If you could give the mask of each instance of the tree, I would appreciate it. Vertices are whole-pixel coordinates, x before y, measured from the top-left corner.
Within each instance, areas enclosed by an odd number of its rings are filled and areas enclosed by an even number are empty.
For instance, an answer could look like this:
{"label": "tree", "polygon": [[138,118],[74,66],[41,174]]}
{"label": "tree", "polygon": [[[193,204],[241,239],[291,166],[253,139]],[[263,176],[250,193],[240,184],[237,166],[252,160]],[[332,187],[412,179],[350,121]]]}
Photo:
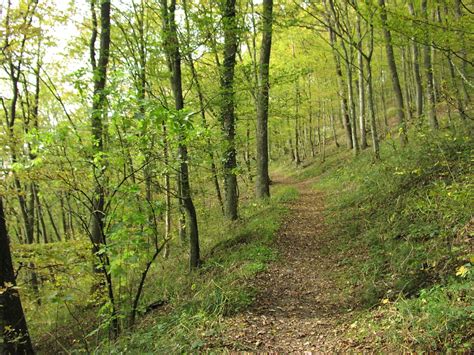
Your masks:
{"label": "tree", "polygon": [[234,76],[237,48],[237,33],[236,4],[236,0],[223,0],[222,17],[224,36],[224,58],[221,70],[221,122],[224,141],[224,152],[223,161],[224,169],[225,213],[228,218],[235,221],[238,217],[237,173],[236,172],[237,166],[235,140],[235,121],[234,81]]}
{"label": "tree", "polygon": [[[426,83],[426,93],[428,114],[430,126],[434,129],[438,129],[438,122],[436,114],[435,88],[434,81],[433,69],[431,55],[431,47],[429,39],[430,34],[426,31],[425,42],[423,49],[423,60],[425,73]],[[421,5],[421,11],[424,19],[428,22],[427,0],[422,0]]]}
{"label": "tree", "polygon": [[270,193],[269,184],[270,180],[268,170],[268,122],[269,100],[269,70],[272,36],[272,22],[273,0],[263,0],[262,23],[262,43],[260,53],[260,57],[258,83],[257,125],[257,130],[256,134],[257,140],[257,156],[256,154],[257,164],[256,193],[258,198],[262,198],[269,197]]}
{"label": "tree", "polygon": [[3,344],[0,344],[0,349],[2,353],[9,354],[34,354],[34,352],[29,333],[19,293],[16,287],[16,276],[13,267],[9,238],[7,229],[3,204],[3,200],[0,196],[0,328],[3,338]]}
{"label": "tree", "polygon": [[385,42],[386,53],[393,89],[396,101],[398,123],[400,130],[400,137],[402,145],[407,143],[406,127],[405,118],[403,97],[399,77],[395,59],[391,32],[388,26],[388,18],[385,0],[379,0],[380,11],[380,15]]}
{"label": "tree", "polygon": [[[164,44],[169,70],[171,74],[170,81],[175,103],[175,109],[177,112],[176,119],[183,119],[184,100],[182,88],[181,65],[181,58],[177,28],[175,20],[176,0],[171,0],[169,6],[167,0],[162,0],[161,3],[162,8]],[[179,140],[178,151],[180,168],[179,169],[180,199],[186,212],[189,233],[190,249],[190,268],[194,269],[199,267],[201,263],[200,257],[199,236],[196,210],[194,204],[191,194],[191,190],[189,178],[188,155],[187,147],[184,141],[184,137],[181,133]]]}
{"label": "tree", "polygon": [[329,35],[329,42],[332,52],[335,66],[338,89],[338,94],[340,102],[340,108],[341,116],[346,136],[346,144],[348,149],[353,149],[354,145],[352,134],[352,130],[349,113],[349,108],[343,73],[342,74],[341,56],[338,50],[338,43],[335,31],[335,20],[332,12],[330,6],[327,5],[329,1],[325,1],[326,11],[326,24]]}
{"label": "tree", "polygon": [[90,43],[90,58],[93,74],[93,89],[91,123],[93,154],[93,173],[94,195],[92,199],[90,237],[93,247],[93,253],[99,259],[94,268],[96,272],[103,275],[106,283],[108,295],[112,308],[112,334],[117,337],[119,330],[119,326],[113,286],[111,274],[107,268],[110,264],[109,255],[103,250],[107,243],[104,223],[107,214],[106,207],[106,200],[105,171],[107,167],[106,156],[106,148],[104,143],[105,129],[107,118],[107,93],[106,88],[108,64],[110,55],[111,32],[111,23],[110,19],[111,9],[111,0],[100,0],[100,23],[101,27],[100,34],[99,57],[96,61],[96,51],[95,46],[98,34],[98,26],[95,9],[95,1],[91,1],[91,10],[93,25]]}

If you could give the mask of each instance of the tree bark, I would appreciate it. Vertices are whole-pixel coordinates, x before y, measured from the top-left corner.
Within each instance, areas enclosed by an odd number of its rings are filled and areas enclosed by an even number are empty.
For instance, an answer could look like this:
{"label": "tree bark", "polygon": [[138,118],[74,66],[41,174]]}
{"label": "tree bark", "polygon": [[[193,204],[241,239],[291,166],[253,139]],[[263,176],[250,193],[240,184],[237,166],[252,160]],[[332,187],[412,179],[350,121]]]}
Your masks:
{"label": "tree bark", "polygon": [[346,144],[348,149],[353,149],[353,143],[351,130],[351,126],[346,91],[344,84],[344,80],[342,72],[340,56],[336,48],[337,43],[336,38],[334,31],[331,26],[333,22],[328,14],[328,21],[330,21],[330,25],[328,28],[330,45],[332,49],[336,71],[337,82],[338,90],[338,95],[340,99],[340,108],[342,119],[343,124],[346,136]]}
{"label": "tree bark", "polygon": [[385,42],[385,47],[389,70],[390,71],[392,84],[396,102],[398,123],[400,131],[400,137],[402,146],[407,143],[406,124],[405,120],[403,96],[399,78],[395,59],[391,32],[388,26],[388,20],[385,0],[379,0],[380,12],[380,16],[382,24]]}
{"label": "tree bark", "polygon": [[2,333],[3,343],[0,343],[0,352],[3,354],[34,354],[34,352],[27,325],[19,293],[16,287],[16,280],[13,265],[9,237],[8,235],[3,204],[3,201],[0,197],[0,332]]}
{"label": "tree bark", "polygon": [[[196,89],[198,97],[199,105],[203,127],[208,130],[208,125],[206,115],[204,95],[201,84],[194,64],[194,60],[192,56],[192,52],[189,50],[187,57],[192,76],[194,81],[196,85]],[[224,208],[221,190],[219,182],[218,172],[215,160],[211,139],[208,136],[207,141],[207,148],[210,161],[211,172],[217,199],[221,208],[222,212],[224,212]],[[185,18],[186,29],[188,37],[192,36],[191,35],[191,31],[188,14],[187,1],[183,0],[183,7]]]}
{"label": "tree bark", "polygon": [[357,31],[358,43],[357,50],[358,48],[358,65],[359,69],[358,86],[359,112],[359,125],[361,141],[360,146],[361,149],[367,149],[366,123],[366,114],[365,91],[364,65],[363,52],[363,41],[361,31],[361,17],[359,13],[357,15],[357,22],[356,27]]}
{"label": "tree bark", "polygon": [[[438,122],[436,112],[436,106],[435,91],[433,71],[431,56],[431,47],[429,44],[430,40],[428,31],[425,37],[425,43],[423,47],[424,68],[425,72],[426,84],[426,94],[428,110],[428,115],[430,126],[434,129],[438,129]],[[428,20],[427,0],[421,0],[421,7],[422,15],[425,20]]]}
{"label": "tree bark", "polygon": [[238,202],[236,167],[237,168],[235,140],[235,115],[234,111],[235,107],[234,96],[234,75],[237,47],[236,0],[225,0],[223,4],[223,17],[222,17],[224,32],[224,57],[221,74],[221,119],[223,136],[225,145],[223,158],[224,164],[225,213],[228,219],[235,220],[238,218]]}
{"label": "tree bark", "polygon": [[93,254],[98,257],[99,261],[94,267],[94,272],[103,274],[107,289],[108,296],[111,303],[112,309],[111,315],[112,319],[111,330],[113,338],[117,336],[119,332],[119,328],[112,279],[106,268],[109,263],[107,252],[100,256],[99,253],[106,244],[106,238],[104,228],[104,223],[106,215],[105,206],[105,195],[104,176],[106,164],[104,156],[105,151],[104,140],[105,133],[104,126],[106,119],[107,94],[106,90],[107,72],[109,60],[110,46],[111,39],[110,34],[110,22],[111,4],[110,0],[100,0],[100,22],[101,28],[100,32],[99,57],[97,62],[96,60],[95,43],[98,35],[97,21],[95,9],[95,1],[91,1],[91,7],[93,27],[90,44],[90,57],[93,74],[93,92],[91,122],[94,156],[98,160],[93,164],[94,192],[91,215],[90,236],[93,247]]}
{"label": "tree bark", "polygon": [[374,47],[374,30],[372,25],[370,22],[370,33],[368,54],[365,58],[367,66],[367,88],[369,113],[371,134],[372,142],[372,147],[375,159],[378,160],[380,159],[380,154],[379,141],[377,129],[377,123],[375,111],[375,102],[373,86],[372,62]]}
{"label": "tree bark", "polygon": [[262,22],[262,43],[260,53],[260,58],[258,82],[257,128],[257,154],[256,158],[257,162],[256,192],[257,198],[265,198],[270,196],[269,182],[270,183],[268,168],[268,122],[269,100],[269,70],[272,36],[272,24],[273,0],[263,0]]}
{"label": "tree bark", "polygon": [[[413,71],[415,82],[416,109],[416,113],[417,117],[421,117],[423,113],[423,95],[422,80],[420,71],[419,56],[419,50],[418,45],[412,37],[411,44],[411,50],[413,65]],[[414,7],[412,0],[408,4],[409,11],[411,16],[414,17],[416,13]]]}
{"label": "tree bark", "polygon": [[[167,56],[168,66],[171,74],[170,81],[175,103],[175,108],[178,112],[184,110],[184,101],[182,87],[181,58],[177,28],[175,20],[176,0],[171,0],[169,6],[167,0],[161,0],[163,19],[163,33],[165,41],[165,49]],[[201,263],[200,255],[199,236],[197,216],[193,200],[191,194],[191,190],[189,178],[188,155],[187,147],[184,143],[184,137],[180,133],[178,149],[178,153],[180,164],[179,175],[180,193],[180,197],[187,216],[187,229],[189,234],[190,250],[190,268],[195,269],[199,267]]]}

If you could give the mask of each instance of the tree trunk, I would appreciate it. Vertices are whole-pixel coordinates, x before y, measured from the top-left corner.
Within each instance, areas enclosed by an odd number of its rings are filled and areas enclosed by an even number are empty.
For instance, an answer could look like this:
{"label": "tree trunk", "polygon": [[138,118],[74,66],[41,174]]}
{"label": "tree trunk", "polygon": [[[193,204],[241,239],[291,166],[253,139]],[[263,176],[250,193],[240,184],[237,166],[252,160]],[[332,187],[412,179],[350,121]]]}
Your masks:
{"label": "tree trunk", "polygon": [[[425,41],[423,48],[424,66],[426,81],[426,95],[427,101],[429,122],[432,128],[437,130],[438,126],[438,122],[436,114],[436,109],[435,90],[434,83],[433,70],[431,58],[431,50],[429,34],[430,33],[426,32]],[[421,7],[422,15],[425,20],[428,20],[427,0],[421,0]]]}
{"label": "tree trunk", "polygon": [[359,13],[357,15],[357,24],[358,48],[358,64],[359,70],[358,85],[359,112],[359,119],[361,139],[360,148],[365,149],[367,148],[366,125],[366,119],[365,88],[364,68],[363,51],[363,41],[361,33],[361,17]]}
{"label": "tree trunk", "polygon": [[225,147],[223,159],[224,165],[225,212],[228,219],[235,220],[238,218],[238,202],[236,167],[237,168],[235,140],[235,116],[234,111],[235,107],[234,96],[234,78],[235,62],[237,50],[237,31],[236,8],[236,0],[225,0],[223,4],[223,17],[222,19],[224,31],[224,57],[221,74],[221,117],[222,129]]}
{"label": "tree trunk", "polygon": [[315,156],[315,144],[314,140],[313,123],[313,111],[312,92],[312,88],[311,83],[312,79],[312,75],[308,75],[308,94],[309,116],[309,130],[308,135],[311,152],[311,157],[314,158]]}
{"label": "tree trunk", "polygon": [[359,147],[357,133],[356,120],[357,122],[356,114],[356,110],[354,97],[353,90],[353,83],[352,60],[352,45],[346,50],[344,42],[342,45],[344,50],[346,66],[346,70],[348,91],[348,98],[350,111],[350,115],[352,127],[351,131],[352,137],[353,147],[353,151],[356,156],[359,152]]}
{"label": "tree trunk", "polygon": [[372,143],[372,147],[375,159],[378,160],[380,159],[380,154],[379,141],[377,129],[377,124],[375,106],[375,102],[373,86],[372,62],[374,46],[374,36],[373,34],[374,30],[372,24],[369,24],[370,28],[369,49],[369,55],[365,56],[367,67],[367,87],[369,114],[370,120],[370,124]]}
{"label": "tree trunk", "polygon": [[395,97],[396,100],[398,124],[400,129],[400,137],[402,146],[407,143],[406,125],[405,121],[404,106],[402,91],[399,78],[395,59],[391,32],[388,26],[388,21],[387,12],[385,4],[385,0],[379,0],[380,14],[383,30],[385,42],[385,47],[389,70],[390,70],[392,84]]}
{"label": "tree trunk", "polygon": [[408,122],[411,122],[412,118],[411,104],[412,100],[411,96],[410,95],[410,84],[408,76],[409,72],[407,64],[407,60],[405,50],[402,46],[401,51],[401,55],[402,71],[404,84],[406,103],[406,110],[407,118]]}
{"label": "tree trunk", "polygon": [[57,241],[62,241],[62,238],[60,234],[56,224],[54,220],[53,214],[50,207],[47,203],[45,199],[43,199],[43,203],[47,212],[50,222],[57,239]]}
{"label": "tree trunk", "polygon": [[[208,130],[208,125],[206,115],[205,106],[204,95],[198,75],[194,65],[194,60],[192,56],[192,52],[190,50],[187,57],[193,79],[196,85],[196,89],[198,96],[199,105],[203,127]],[[211,173],[218,201],[221,208],[222,212],[224,212],[224,208],[221,190],[219,182],[218,171],[215,163],[215,159],[211,140],[208,136],[207,141],[207,148],[210,161],[211,165]],[[191,35],[191,30],[187,10],[187,1],[183,0],[183,8],[185,16],[186,29],[188,37]]]}
{"label": "tree trunk", "polygon": [[344,86],[344,82],[340,60],[340,56],[336,48],[336,38],[334,32],[330,26],[328,30],[329,30],[330,43],[332,49],[336,70],[338,90],[338,94],[340,99],[341,113],[344,128],[346,135],[346,144],[348,149],[353,149],[353,144],[349,114],[349,110],[347,100],[346,90]]}
{"label": "tree trunk", "polygon": [[92,199],[90,234],[91,241],[93,245],[93,254],[98,257],[99,261],[95,263],[94,272],[103,274],[107,289],[109,300],[112,306],[112,323],[111,328],[112,336],[115,337],[119,334],[119,326],[112,282],[112,277],[105,268],[109,263],[108,254],[99,255],[99,251],[106,245],[106,238],[104,228],[104,223],[106,215],[105,206],[105,196],[104,175],[106,163],[103,156],[105,151],[104,142],[105,130],[107,95],[106,88],[107,70],[109,61],[110,41],[110,20],[111,4],[110,0],[101,0],[100,5],[100,21],[101,29],[100,34],[99,57],[96,62],[95,44],[98,34],[97,21],[95,9],[95,1],[91,1],[91,7],[93,26],[90,44],[90,57],[93,73],[93,90],[91,124],[94,154],[97,159],[93,166],[93,173],[94,195]]}
{"label": "tree trunk", "polygon": [[273,0],[263,0],[262,25],[262,43],[260,53],[260,58],[258,82],[257,126],[256,142],[257,146],[256,165],[257,165],[256,188],[256,192],[257,198],[265,198],[270,196],[270,190],[269,185],[270,181],[268,167],[268,122],[269,100],[269,69],[271,48],[272,36],[272,24]]}
{"label": "tree trunk", "polygon": [[[411,47],[413,66],[413,71],[415,82],[416,109],[416,113],[417,117],[421,117],[423,113],[423,95],[422,80],[420,71],[419,56],[419,52],[418,45],[412,37],[411,43]],[[411,16],[414,17],[416,13],[414,7],[412,0],[408,4],[409,11]]]}
{"label": "tree trunk", "polygon": [[[169,238],[170,240],[171,232],[171,183],[170,174],[167,168],[164,178],[165,182],[165,233],[164,238],[166,242]],[[168,137],[167,128],[165,122],[162,123],[163,141],[163,151],[165,167],[169,165],[169,158]],[[165,243],[163,254],[164,258],[168,258],[170,251],[170,247],[168,242]],[[181,214],[181,211],[177,212]],[[180,204],[180,201],[177,202]],[[181,234],[181,227],[180,232]]]}
{"label": "tree trunk", "polygon": [[0,291],[0,331],[3,337],[3,341],[0,345],[0,352],[3,354],[34,354],[32,343],[29,334],[23,309],[18,291],[15,287],[16,285],[16,278],[14,272],[9,239],[6,223],[3,202],[0,197]]}
{"label": "tree trunk", "polygon": [[[182,89],[181,58],[179,43],[175,19],[176,0],[171,0],[168,8],[167,0],[161,0],[162,5],[164,45],[167,56],[168,65],[171,74],[170,81],[175,103],[175,109],[181,112],[184,108],[184,101]],[[187,229],[189,233],[190,251],[190,268],[194,269],[199,267],[201,263],[200,257],[199,234],[198,229],[197,216],[191,193],[189,177],[188,156],[187,146],[184,143],[184,138],[180,133],[178,149],[178,154],[180,163],[179,180],[181,191],[180,197],[187,216]]]}
{"label": "tree trunk", "polygon": [[334,120],[335,121],[333,109],[332,103],[331,102],[331,106],[330,119],[331,127],[333,135],[334,142],[336,147],[339,148],[339,144],[337,138],[337,134]]}

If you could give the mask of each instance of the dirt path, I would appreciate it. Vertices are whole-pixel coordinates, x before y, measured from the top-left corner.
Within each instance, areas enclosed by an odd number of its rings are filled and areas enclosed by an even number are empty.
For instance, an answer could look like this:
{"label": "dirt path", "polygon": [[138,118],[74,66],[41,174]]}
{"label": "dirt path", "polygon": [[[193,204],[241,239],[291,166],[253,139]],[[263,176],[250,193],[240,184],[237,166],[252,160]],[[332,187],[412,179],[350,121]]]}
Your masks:
{"label": "dirt path", "polygon": [[[246,312],[228,319],[227,328],[224,338],[225,346],[232,351],[282,352],[324,352],[347,349],[351,347],[344,339],[343,333],[350,323],[351,314],[349,308],[349,301],[344,299],[343,293],[336,284],[334,272],[345,256],[332,247],[334,243],[327,232],[323,217],[324,205],[324,195],[319,191],[315,191],[311,187],[314,182],[307,181],[293,184],[299,190],[300,196],[298,200],[289,204],[290,213],[280,230],[276,242],[280,255],[279,260],[271,265],[268,270],[258,275],[254,285],[259,289],[255,304]],[[287,184],[288,181],[278,182]]]}

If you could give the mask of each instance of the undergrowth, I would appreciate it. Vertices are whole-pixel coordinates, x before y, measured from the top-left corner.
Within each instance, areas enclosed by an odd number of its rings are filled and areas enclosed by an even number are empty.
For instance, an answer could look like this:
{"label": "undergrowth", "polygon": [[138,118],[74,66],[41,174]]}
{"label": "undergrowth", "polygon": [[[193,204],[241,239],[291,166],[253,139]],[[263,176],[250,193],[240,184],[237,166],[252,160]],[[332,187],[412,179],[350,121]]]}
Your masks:
{"label": "undergrowth", "polygon": [[269,202],[250,202],[241,208],[241,221],[224,226],[212,223],[204,228],[206,237],[204,249],[208,251],[204,258],[204,266],[198,271],[189,274],[182,266],[183,262],[179,262],[174,270],[168,267],[161,275],[152,278],[156,292],[147,292],[157,298],[164,297],[169,304],[165,309],[148,314],[138,326],[115,342],[102,345],[95,351],[113,353],[178,353],[198,351],[212,342],[212,338],[220,332],[222,317],[237,312],[249,306],[253,300],[255,292],[248,281],[257,273],[265,269],[268,263],[278,257],[271,244],[285,212],[284,202],[295,199],[298,194],[296,189],[289,187],[276,187]]}
{"label": "undergrowth", "polygon": [[401,345],[413,350],[466,350],[471,349],[474,325],[473,319],[474,279],[472,246],[473,228],[472,216],[474,196],[472,166],[474,145],[472,137],[466,132],[443,130],[435,134],[413,133],[408,146],[402,149],[388,141],[382,144],[382,162],[374,162],[369,150],[351,160],[335,157],[329,168],[313,167],[312,172],[322,175],[317,187],[328,194],[328,219],[335,239],[340,241],[339,247],[354,252],[344,277],[351,280],[353,293],[361,312],[361,319],[353,324],[354,335],[360,339],[370,339],[397,350]]}

